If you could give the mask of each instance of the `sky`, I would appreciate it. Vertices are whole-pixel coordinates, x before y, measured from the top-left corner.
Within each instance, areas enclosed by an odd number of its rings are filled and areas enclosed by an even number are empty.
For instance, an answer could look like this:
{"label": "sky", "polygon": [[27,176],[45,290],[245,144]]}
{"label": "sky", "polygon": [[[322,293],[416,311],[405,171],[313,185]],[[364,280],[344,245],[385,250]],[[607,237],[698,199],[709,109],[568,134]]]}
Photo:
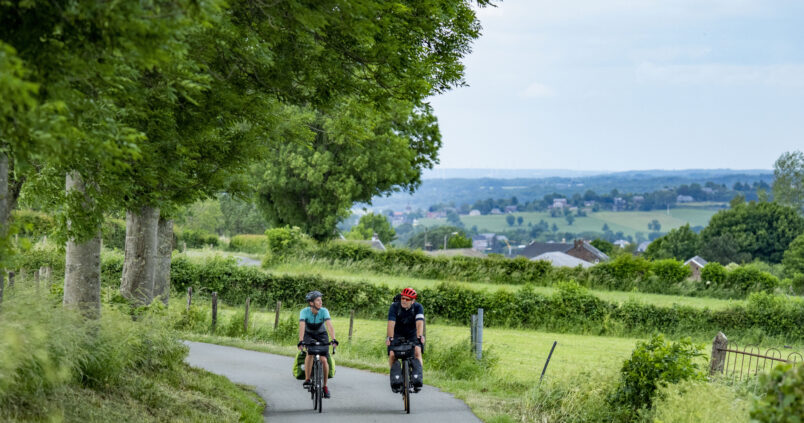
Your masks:
{"label": "sky", "polygon": [[443,144],[437,169],[475,168],[488,169],[559,169],[615,171],[645,169],[771,169],[775,160],[785,151],[804,150],[804,1],[748,0],[503,0],[494,8],[482,8],[477,12],[484,31],[465,60],[467,85],[430,99],[441,128]]}

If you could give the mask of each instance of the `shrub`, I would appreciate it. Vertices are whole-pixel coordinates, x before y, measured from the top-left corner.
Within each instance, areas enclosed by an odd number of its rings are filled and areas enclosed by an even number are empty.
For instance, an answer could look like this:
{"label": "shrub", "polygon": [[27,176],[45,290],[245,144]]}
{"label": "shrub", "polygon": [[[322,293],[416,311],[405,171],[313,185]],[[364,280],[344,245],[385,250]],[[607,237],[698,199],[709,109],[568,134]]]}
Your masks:
{"label": "shrub", "polygon": [[734,388],[726,385],[704,381],[688,380],[660,388],[653,409],[653,413],[651,421],[665,423],[691,423],[720,421],[725,422],[749,422],[749,401],[737,393]]}
{"label": "shrub", "polygon": [[724,285],[728,273],[725,267],[720,264],[716,262],[710,262],[705,265],[701,271],[701,277],[702,281],[711,282],[711,284],[715,284],[716,286],[720,286]]}
{"label": "shrub", "polygon": [[103,245],[108,248],[113,249],[125,250],[126,228],[126,222],[121,219],[114,219],[106,218],[102,225],[102,237]]}
{"label": "shrub", "polygon": [[609,399],[610,404],[623,408],[625,415],[636,416],[641,409],[651,409],[657,389],[665,385],[690,379],[697,380],[703,380],[705,376],[698,363],[694,360],[698,357],[703,356],[698,346],[694,345],[689,339],[683,339],[678,342],[667,342],[661,334],[655,334],[649,341],[638,343],[632,354],[631,358],[625,361],[621,370],[620,382],[616,390]]}
{"label": "shrub", "polygon": [[232,237],[229,243],[229,249],[232,250],[255,254],[264,254],[268,248],[268,243],[266,235],[242,234]]}
{"label": "shrub", "polygon": [[50,216],[44,213],[31,210],[13,210],[11,214],[11,223],[18,228],[18,234],[21,236],[39,239],[53,232],[55,225],[54,219]]}
{"label": "shrub", "polygon": [[215,247],[218,246],[219,242],[217,235],[198,230],[176,230],[174,232],[179,243],[186,243],[187,248],[202,248],[208,245]]}
{"label": "shrub", "polygon": [[736,268],[727,274],[725,285],[742,293],[755,292],[772,292],[779,284],[779,279],[769,273],[761,271],[752,265],[744,265]]}
{"label": "shrub", "polygon": [[426,358],[425,362],[428,369],[445,372],[450,378],[464,380],[478,378],[492,371],[499,360],[493,349],[488,348],[483,351],[483,356],[481,360],[477,360],[472,351],[469,339],[465,339],[458,342],[443,344],[441,340],[437,340],[434,342],[428,342],[427,346],[425,350]]}
{"label": "shrub", "polygon": [[658,260],[653,262],[651,268],[652,272],[661,280],[667,284],[672,284],[681,282],[690,276],[691,272],[690,268],[683,265],[683,263],[674,259],[665,259],[663,260]]}
{"label": "shrub", "polygon": [[265,233],[267,245],[266,263],[274,262],[285,259],[289,257],[301,255],[307,250],[312,241],[300,228],[285,226],[286,227],[268,229]]}
{"label": "shrub", "polygon": [[800,422],[802,413],[804,409],[804,365],[779,364],[768,374],[762,374],[759,381],[764,387],[764,394],[754,404],[750,413],[752,420],[764,423],[777,422]]}

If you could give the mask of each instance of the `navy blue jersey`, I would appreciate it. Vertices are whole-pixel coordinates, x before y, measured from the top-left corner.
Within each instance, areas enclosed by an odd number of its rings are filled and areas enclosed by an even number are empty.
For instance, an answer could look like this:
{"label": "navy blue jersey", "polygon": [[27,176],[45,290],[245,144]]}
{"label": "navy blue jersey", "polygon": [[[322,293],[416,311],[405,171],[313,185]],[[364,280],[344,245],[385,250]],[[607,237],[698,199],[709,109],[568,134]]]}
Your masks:
{"label": "navy blue jersey", "polygon": [[416,327],[416,321],[420,320],[424,321],[424,312],[423,307],[420,303],[416,302],[406,311],[399,302],[393,302],[389,309],[388,318],[389,321],[395,321],[394,334],[394,338],[403,337],[407,339],[413,340],[417,338]]}

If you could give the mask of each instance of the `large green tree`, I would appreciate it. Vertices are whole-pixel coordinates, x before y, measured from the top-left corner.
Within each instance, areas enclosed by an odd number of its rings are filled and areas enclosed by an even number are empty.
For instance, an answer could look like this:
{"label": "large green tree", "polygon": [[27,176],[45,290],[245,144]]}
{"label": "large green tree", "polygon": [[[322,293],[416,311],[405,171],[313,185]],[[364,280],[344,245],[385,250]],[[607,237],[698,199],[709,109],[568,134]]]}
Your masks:
{"label": "large green tree", "polygon": [[738,204],[735,208],[718,212],[711,219],[708,226],[700,233],[700,253],[706,260],[739,262],[755,259],[773,263],[781,262],[784,252],[795,238],[804,232],[804,219],[792,208],[775,203],[761,203],[751,202]]}
{"label": "large green tree", "polygon": [[[427,97],[463,84],[463,66],[460,60],[470,49],[470,42],[478,37],[480,27],[471,4],[488,5],[490,1],[450,0],[405,0],[392,3],[378,0],[360,2],[340,1],[313,2],[311,13],[317,18],[298,21],[315,23],[308,31],[310,35],[301,35],[293,39],[281,38],[276,47],[297,49],[304,46],[322,55],[312,58],[322,69],[311,69],[298,62],[285,77],[285,84],[276,88],[311,115],[304,122],[311,136],[275,147],[268,160],[256,170],[259,201],[267,217],[274,225],[297,225],[317,239],[333,237],[335,227],[355,202],[370,202],[372,197],[400,190],[412,191],[419,185],[422,170],[436,164],[440,140],[435,118],[425,101]],[[305,92],[295,88],[298,83],[311,80],[324,82]]]}
{"label": "large green tree", "polygon": [[774,201],[797,209],[800,213],[804,214],[804,154],[800,151],[784,152],[774,163],[774,179],[772,190]]}
{"label": "large green tree", "polygon": [[397,190],[413,191],[420,182],[422,168],[432,167],[441,141],[431,109],[424,105],[417,107],[409,103],[396,102],[391,109],[384,111],[355,99],[345,100],[329,114],[309,113],[309,121],[311,141],[309,145],[291,142],[275,145],[269,159],[255,169],[259,202],[268,220],[276,226],[295,225],[318,240],[332,237],[338,222],[349,215],[349,210],[355,202],[370,202],[372,197]]}
{"label": "large green tree", "polygon": [[346,237],[350,239],[366,240],[371,239],[375,233],[381,241],[386,244],[392,241],[396,238],[396,232],[386,217],[380,214],[369,213],[360,217],[358,224],[352,227]]}
{"label": "large green tree", "polygon": [[[696,255],[699,250],[699,236],[691,229],[689,223],[678,228],[670,230],[667,234],[651,242],[645,252],[645,256],[653,260],[674,258],[673,259],[684,261]],[[704,257],[708,260],[710,258]]]}

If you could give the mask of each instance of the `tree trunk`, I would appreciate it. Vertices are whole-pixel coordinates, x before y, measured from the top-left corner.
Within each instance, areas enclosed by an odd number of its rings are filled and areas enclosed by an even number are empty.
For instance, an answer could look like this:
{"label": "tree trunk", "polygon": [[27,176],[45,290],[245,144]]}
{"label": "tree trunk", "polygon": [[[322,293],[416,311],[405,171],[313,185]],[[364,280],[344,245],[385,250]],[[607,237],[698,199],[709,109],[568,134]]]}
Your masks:
{"label": "tree trunk", "polygon": [[122,295],[137,305],[148,305],[153,298],[154,278],[156,269],[157,237],[159,214],[159,208],[143,207],[137,210],[127,210],[125,256],[120,290]]}
{"label": "tree trunk", "polygon": [[170,290],[170,276],[171,256],[173,248],[173,221],[160,217],[158,224],[157,258],[156,269],[154,279],[153,298],[160,298],[165,305],[168,305]]}
{"label": "tree trunk", "polygon": [[10,212],[9,189],[9,163],[8,156],[4,153],[0,152],[0,241],[4,238],[8,232],[8,228]]}
{"label": "tree trunk", "polygon": [[[98,227],[96,236],[85,242],[77,243],[72,239],[68,240],[66,247],[64,291],[63,303],[65,307],[76,307],[81,310],[84,315],[90,318],[100,318],[100,277],[101,273],[100,262],[101,242],[100,227]],[[85,192],[85,185],[81,175],[76,172],[66,175],[66,191],[74,191]]]}

